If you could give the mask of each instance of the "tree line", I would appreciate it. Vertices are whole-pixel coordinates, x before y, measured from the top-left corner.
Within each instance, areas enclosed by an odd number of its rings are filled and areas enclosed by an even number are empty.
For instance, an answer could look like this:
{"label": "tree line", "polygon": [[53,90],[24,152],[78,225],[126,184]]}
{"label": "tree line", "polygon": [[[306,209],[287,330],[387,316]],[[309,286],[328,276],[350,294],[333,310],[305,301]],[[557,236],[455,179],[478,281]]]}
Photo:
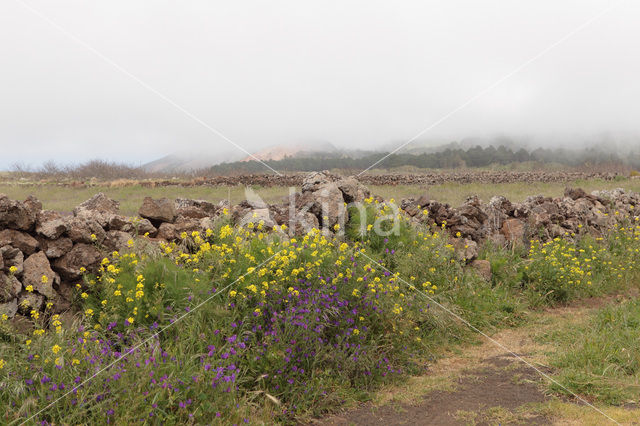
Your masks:
{"label": "tree line", "polygon": [[[595,148],[572,149],[560,148],[556,149],[538,148],[534,150],[514,149],[501,145],[484,147],[478,146],[466,149],[458,148],[448,148],[437,152],[418,154],[394,153],[374,153],[355,158],[334,154],[325,154],[303,157],[290,156],[280,160],[268,160],[263,162],[280,171],[317,171],[329,169],[363,170],[380,161],[374,168],[387,170],[407,166],[419,168],[436,169],[474,168],[530,162],[547,164],[554,163],[573,167],[589,165],[616,164],[630,166],[635,168],[640,167],[640,152],[632,153],[622,156],[613,152],[608,153]],[[253,160],[238,162],[224,163],[211,167],[210,173],[224,175],[242,173],[260,173],[265,171],[265,165]]]}

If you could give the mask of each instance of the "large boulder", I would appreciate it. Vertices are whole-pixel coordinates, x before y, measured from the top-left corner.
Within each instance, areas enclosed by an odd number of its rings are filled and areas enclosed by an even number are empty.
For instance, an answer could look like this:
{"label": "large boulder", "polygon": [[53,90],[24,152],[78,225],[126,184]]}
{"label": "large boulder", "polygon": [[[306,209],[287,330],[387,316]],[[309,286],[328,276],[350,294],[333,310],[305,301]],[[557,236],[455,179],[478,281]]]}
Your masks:
{"label": "large boulder", "polygon": [[138,212],[141,217],[149,219],[154,226],[158,226],[160,223],[164,222],[173,223],[177,215],[174,202],[173,202],[166,198],[154,199],[150,197],[144,197],[143,203]]}
{"label": "large boulder", "polygon": [[120,203],[107,197],[104,193],[98,193],[88,200],[75,207],[73,211],[74,216],[92,219],[99,223],[103,227],[105,227],[109,221],[110,217],[118,214]]}
{"label": "large boulder", "polygon": [[38,202],[33,198],[28,198],[24,203],[14,200],[10,200],[5,194],[0,194],[0,228],[6,228],[27,231],[31,229],[35,223],[38,210]]}
{"label": "large boulder", "polygon": [[6,272],[10,272],[12,267],[16,268],[14,274],[18,276],[22,274],[23,270],[23,264],[24,256],[22,252],[18,249],[11,246],[4,246],[0,248],[0,254],[3,258],[4,270]]}
{"label": "large boulder", "polygon": [[36,232],[40,235],[50,239],[56,239],[58,238],[67,231],[67,223],[64,217],[57,212],[53,211],[43,210],[37,215],[36,228]]}
{"label": "large boulder", "polygon": [[82,268],[89,272],[96,272],[102,258],[101,254],[93,245],[80,243],[75,245],[70,251],[60,258],[55,260],[53,265],[55,270],[59,272],[64,279],[72,281],[76,280],[82,277]]}
{"label": "large boulder", "polygon": [[8,245],[15,247],[22,251],[25,255],[29,255],[35,252],[39,245],[38,241],[30,235],[24,232],[11,229],[7,229],[0,231],[0,247]]}
{"label": "large boulder", "polygon": [[22,281],[25,288],[30,285],[33,286],[34,290],[48,298],[53,298],[54,296],[53,284],[56,279],[56,275],[51,268],[49,261],[44,252],[40,251],[28,257],[24,262],[24,269]]}

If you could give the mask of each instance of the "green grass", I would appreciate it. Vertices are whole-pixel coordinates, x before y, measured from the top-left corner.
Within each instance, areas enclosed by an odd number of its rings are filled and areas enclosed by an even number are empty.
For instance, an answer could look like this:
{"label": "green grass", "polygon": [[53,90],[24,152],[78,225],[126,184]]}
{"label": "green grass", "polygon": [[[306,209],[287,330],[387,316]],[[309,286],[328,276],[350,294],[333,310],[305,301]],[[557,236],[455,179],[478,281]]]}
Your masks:
{"label": "green grass", "polygon": [[503,195],[513,202],[521,202],[529,196],[534,195],[541,195],[553,197],[558,197],[563,195],[566,186],[583,188],[588,194],[594,190],[612,189],[621,187],[627,190],[640,191],[640,180],[636,179],[626,178],[625,179],[608,181],[600,179],[578,180],[566,182],[501,183],[497,184],[471,183],[467,184],[453,183],[448,183],[437,185],[408,185],[386,186],[369,186],[372,192],[381,196],[385,199],[394,198],[398,200],[409,197],[416,197],[426,193],[432,199],[447,203],[454,206],[459,206],[470,196],[477,195],[481,200],[488,201],[492,196]]}
{"label": "green grass", "polygon": [[557,349],[551,356],[551,366],[558,369],[555,377],[565,388],[552,384],[551,389],[555,392],[566,394],[573,393],[585,396],[589,399],[616,405],[628,403],[639,404],[640,398],[640,299],[626,301],[619,305],[607,306],[598,310],[581,324],[546,336],[546,340],[557,345]]}
{"label": "green grass", "polygon": [[[120,202],[120,209],[123,214],[132,216],[136,215],[144,197],[149,196],[153,198],[166,197],[172,199],[178,198],[201,199],[216,203],[230,198],[232,206],[245,198],[244,187],[238,186],[225,187],[198,186],[187,187],[173,186],[149,188],[138,185],[115,187],[100,185],[83,188],[64,187],[53,184],[34,185],[0,184],[0,193],[4,193],[13,199],[21,200],[30,195],[37,197],[43,204],[44,209],[66,212],[70,211],[76,206],[99,192],[103,192],[109,197]],[[267,202],[273,203],[288,195],[288,188],[282,187],[270,187],[264,188],[256,186],[252,188]]]}
{"label": "green grass", "polygon": [[[190,186],[186,187],[172,186],[151,188],[138,185],[120,186],[100,184],[84,188],[77,188],[50,183],[44,184],[5,183],[0,183],[0,192],[14,199],[23,199],[30,195],[34,195],[43,202],[44,208],[63,212],[72,210],[76,206],[99,192],[103,192],[108,196],[120,202],[122,214],[135,215],[145,196],[155,197],[202,199],[213,202],[230,199],[233,204],[245,199],[244,186]],[[476,195],[481,199],[487,201],[493,196],[502,195],[514,202],[522,202],[527,196],[539,194],[554,197],[562,196],[565,186],[580,187],[589,192],[600,189],[610,189],[622,187],[628,190],[640,191],[640,180],[631,178],[614,181],[607,181],[599,179],[545,183],[541,182],[527,183],[486,184],[478,183],[463,184],[449,183],[438,185],[399,185],[395,186],[383,185],[373,185],[369,187],[372,193],[380,196],[387,200],[393,198],[397,201],[403,198],[416,197],[426,193],[433,199],[455,206],[461,205],[468,196]],[[289,187],[257,187],[252,188],[267,202],[274,203],[289,194]]]}

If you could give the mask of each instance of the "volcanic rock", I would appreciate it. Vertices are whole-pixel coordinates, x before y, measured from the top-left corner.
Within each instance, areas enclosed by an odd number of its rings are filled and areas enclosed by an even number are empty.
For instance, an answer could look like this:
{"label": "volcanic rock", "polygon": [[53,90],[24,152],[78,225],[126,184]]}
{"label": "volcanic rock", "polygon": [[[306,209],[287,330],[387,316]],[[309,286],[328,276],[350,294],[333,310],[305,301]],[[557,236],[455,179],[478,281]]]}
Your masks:
{"label": "volcanic rock", "polygon": [[97,221],[90,217],[82,215],[84,216],[71,217],[67,218],[67,224],[68,228],[67,233],[68,237],[75,243],[102,243],[106,236],[106,234],[102,226]]}
{"label": "volcanic rock", "polygon": [[28,257],[24,262],[24,271],[22,281],[25,288],[30,285],[32,285],[35,291],[49,298],[53,298],[54,296],[53,284],[56,279],[56,275],[51,268],[49,261],[43,251],[40,251]]}
{"label": "volcanic rock", "polygon": [[37,200],[31,198],[27,199],[26,204],[15,200],[10,200],[5,194],[0,194],[0,228],[6,228],[27,231],[31,229],[35,223],[37,211]]}
{"label": "volcanic rock", "polygon": [[36,223],[36,231],[38,234],[50,239],[56,239],[58,238],[67,231],[67,223],[62,215],[54,211],[45,210],[38,213]]}
{"label": "volcanic rock", "polygon": [[72,248],[73,244],[72,240],[69,238],[64,237],[56,239],[51,240],[45,239],[39,239],[41,248],[49,259],[53,259],[58,258],[69,252]]}
{"label": "volcanic rock", "polygon": [[521,220],[517,219],[508,219],[502,224],[501,232],[505,237],[508,242],[513,243],[523,242],[523,238],[525,234],[525,225]]}
{"label": "volcanic rock", "polygon": [[471,267],[476,270],[477,273],[487,281],[491,281],[492,276],[491,265],[488,260],[481,260],[477,259],[471,262]]}
{"label": "volcanic rock", "polygon": [[18,276],[22,274],[23,270],[23,264],[24,256],[22,252],[18,249],[10,246],[4,246],[0,248],[0,254],[2,255],[4,266],[4,271],[9,272],[12,266],[17,268],[14,274]]}
{"label": "volcanic rock", "polygon": [[5,303],[0,303],[0,317],[3,315],[7,315],[8,318],[12,318],[16,315],[18,306],[16,297],[15,299],[14,297],[13,299]]}
{"label": "volcanic rock", "polygon": [[0,272],[0,302],[9,302],[17,297],[20,292],[22,288],[22,285],[18,279],[13,275]]}
{"label": "volcanic rock", "polygon": [[85,268],[88,272],[95,272],[98,268],[102,257],[99,251],[92,245],[79,243],[73,246],[73,249],[60,258],[55,260],[53,265],[55,270],[59,272],[64,279],[72,281],[79,279],[82,275],[81,268]]}
{"label": "volcanic rock", "polygon": [[6,229],[1,231],[0,232],[0,246],[4,246],[9,245],[13,247],[17,248],[23,252],[24,254],[29,255],[35,252],[39,245],[37,240],[30,235],[26,233],[19,231],[11,229]]}
{"label": "volcanic rock", "polygon": [[145,197],[142,205],[139,210],[139,215],[144,218],[149,219],[154,226],[158,225],[162,222],[172,223],[175,219],[177,215],[174,203],[167,198],[153,199],[150,197]]}
{"label": "volcanic rock", "polygon": [[92,219],[104,227],[108,224],[110,217],[119,213],[119,207],[120,203],[107,197],[104,193],[100,192],[76,207],[73,211],[74,216]]}

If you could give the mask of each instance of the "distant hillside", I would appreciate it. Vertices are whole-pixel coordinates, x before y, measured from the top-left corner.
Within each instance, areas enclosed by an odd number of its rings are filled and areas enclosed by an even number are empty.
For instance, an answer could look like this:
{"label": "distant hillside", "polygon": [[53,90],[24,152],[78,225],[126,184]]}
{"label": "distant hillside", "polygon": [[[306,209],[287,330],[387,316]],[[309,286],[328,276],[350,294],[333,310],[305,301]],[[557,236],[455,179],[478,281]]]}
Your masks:
{"label": "distant hillside", "polygon": [[198,151],[174,153],[145,164],[141,167],[146,171],[153,173],[180,173],[197,171],[225,163],[247,162],[259,160],[264,161],[280,160],[291,157],[298,157],[334,155],[343,155],[332,144],[324,142],[287,144],[273,146],[254,152],[250,156],[238,149],[223,151]]}
{"label": "distant hillside", "polygon": [[316,143],[309,143],[287,144],[272,146],[253,153],[252,156],[247,156],[241,161],[254,161],[257,159],[264,161],[271,160],[281,160],[290,157],[295,157],[310,156],[316,153],[320,153],[324,154],[331,153],[335,153],[338,151],[332,144],[324,142],[320,142]]}
{"label": "distant hillside", "polygon": [[177,172],[179,173],[190,172],[209,168],[220,163],[229,162],[241,161],[243,157],[243,153],[239,150],[223,152],[223,151],[216,153],[191,152],[187,153],[176,153],[165,156],[161,158],[145,164],[141,167],[146,171],[152,173],[166,173]]}

